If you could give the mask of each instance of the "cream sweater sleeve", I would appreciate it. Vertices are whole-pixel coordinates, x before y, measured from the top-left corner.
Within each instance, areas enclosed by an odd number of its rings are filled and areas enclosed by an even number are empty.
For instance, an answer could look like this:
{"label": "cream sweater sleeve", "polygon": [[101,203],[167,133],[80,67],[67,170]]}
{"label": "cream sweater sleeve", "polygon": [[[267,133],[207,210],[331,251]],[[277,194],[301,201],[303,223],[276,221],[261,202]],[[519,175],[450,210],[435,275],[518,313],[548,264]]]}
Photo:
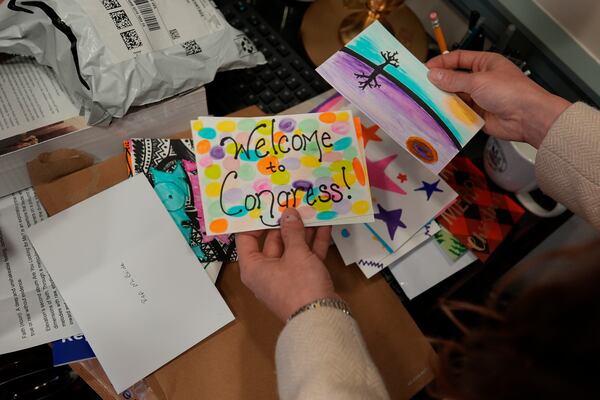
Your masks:
{"label": "cream sweater sleeve", "polygon": [[337,309],[322,307],[303,312],[287,323],[278,340],[276,348],[276,361],[279,395],[282,400],[335,400],[339,399],[350,400],[389,399],[388,395],[381,377],[369,354],[355,320]]}
{"label": "cream sweater sleeve", "polygon": [[593,108],[583,103],[575,103],[565,110],[554,123],[541,145],[538,151],[536,159],[536,176],[541,189],[547,194],[586,220],[600,230],[600,111]]}

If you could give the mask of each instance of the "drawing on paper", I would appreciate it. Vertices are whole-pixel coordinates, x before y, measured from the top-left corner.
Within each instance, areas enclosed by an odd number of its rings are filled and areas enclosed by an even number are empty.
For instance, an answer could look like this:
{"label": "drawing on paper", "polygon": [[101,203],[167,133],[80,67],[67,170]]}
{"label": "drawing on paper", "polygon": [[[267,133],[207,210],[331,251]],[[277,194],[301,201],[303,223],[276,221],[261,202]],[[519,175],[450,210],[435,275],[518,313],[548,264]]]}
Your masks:
{"label": "drawing on paper", "polygon": [[439,172],[466,144],[483,125],[483,120],[458,97],[441,91],[428,81],[427,75],[428,69],[406,49],[379,23],[375,22],[319,67],[317,71],[340,93],[365,114],[394,140],[435,173]]}
{"label": "drawing on paper", "polygon": [[237,260],[233,238],[227,235],[212,237],[207,234],[204,226],[201,205],[195,158],[192,141],[188,139],[179,140],[159,139],[130,139],[124,143],[126,151],[130,176],[144,173],[149,180],[154,189],[188,243],[200,261],[205,262],[221,261],[225,262]]}
{"label": "drawing on paper", "polygon": [[368,177],[365,167],[364,150],[360,142],[360,123],[353,118],[350,111],[268,117],[263,119],[249,118],[218,118],[204,117],[192,122],[202,201],[208,234],[220,234],[278,227],[280,214],[288,207],[297,208],[307,226],[373,221],[373,214]]}

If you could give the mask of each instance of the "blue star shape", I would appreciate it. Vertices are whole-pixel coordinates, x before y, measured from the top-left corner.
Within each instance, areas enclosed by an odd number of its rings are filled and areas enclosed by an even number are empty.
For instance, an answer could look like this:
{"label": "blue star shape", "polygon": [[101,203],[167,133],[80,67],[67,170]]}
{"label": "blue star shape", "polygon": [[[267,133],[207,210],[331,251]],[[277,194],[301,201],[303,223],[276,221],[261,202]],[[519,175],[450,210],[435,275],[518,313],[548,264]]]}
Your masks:
{"label": "blue star shape", "polygon": [[386,225],[390,236],[393,241],[396,232],[398,228],[406,228],[406,226],[401,220],[402,213],[402,209],[391,210],[387,210],[383,208],[380,204],[376,204],[379,211],[378,213],[374,215],[375,219],[382,220]]}
{"label": "blue star shape", "polygon": [[428,183],[424,181],[422,181],[423,186],[422,186],[414,190],[417,191],[425,191],[427,195],[427,200],[429,201],[434,192],[442,192],[444,191],[438,188],[438,184],[440,183],[440,180],[435,181],[437,182],[432,183]]}

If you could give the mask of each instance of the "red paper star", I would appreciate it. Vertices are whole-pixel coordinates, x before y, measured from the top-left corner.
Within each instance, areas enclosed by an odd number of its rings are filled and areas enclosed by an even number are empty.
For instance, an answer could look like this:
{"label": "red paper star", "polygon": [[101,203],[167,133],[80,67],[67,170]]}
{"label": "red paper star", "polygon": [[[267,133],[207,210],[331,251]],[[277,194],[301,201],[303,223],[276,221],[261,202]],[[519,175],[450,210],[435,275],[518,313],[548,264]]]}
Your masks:
{"label": "red paper star", "polygon": [[401,188],[391,179],[385,174],[385,170],[389,164],[393,162],[397,155],[391,155],[383,159],[373,162],[367,158],[366,161],[370,184],[370,186],[381,189],[405,195],[407,193]]}
{"label": "red paper star", "polygon": [[369,141],[373,141],[380,142],[383,140],[375,133],[379,130],[379,125],[374,125],[368,128],[361,124],[362,127],[363,141],[365,149]]}
{"label": "red paper star", "polygon": [[405,174],[400,173],[397,175],[397,179],[402,183],[406,182],[407,178],[407,175]]}

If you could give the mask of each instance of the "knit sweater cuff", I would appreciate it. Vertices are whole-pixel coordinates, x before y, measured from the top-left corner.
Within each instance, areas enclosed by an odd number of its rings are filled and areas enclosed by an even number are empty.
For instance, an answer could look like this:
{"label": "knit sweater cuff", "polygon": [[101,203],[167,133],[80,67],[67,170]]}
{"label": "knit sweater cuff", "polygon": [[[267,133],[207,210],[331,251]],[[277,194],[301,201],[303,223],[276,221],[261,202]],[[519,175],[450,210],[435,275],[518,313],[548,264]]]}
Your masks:
{"label": "knit sweater cuff", "polygon": [[536,161],[536,177],[541,189],[547,194],[593,224],[596,228],[600,229],[600,162],[600,112],[583,103],[575,103],[565,110],[554,123],[538,150]]}
{"label": "knit sweater cuff", "polygon": [[340,310],[324,307],[310,310],[299,315],[287,323],[278,340],[276,350],[276,360],[280,399],[286,399],[386,399],[388,396],[380,376],[370,357],[355,320]]}

